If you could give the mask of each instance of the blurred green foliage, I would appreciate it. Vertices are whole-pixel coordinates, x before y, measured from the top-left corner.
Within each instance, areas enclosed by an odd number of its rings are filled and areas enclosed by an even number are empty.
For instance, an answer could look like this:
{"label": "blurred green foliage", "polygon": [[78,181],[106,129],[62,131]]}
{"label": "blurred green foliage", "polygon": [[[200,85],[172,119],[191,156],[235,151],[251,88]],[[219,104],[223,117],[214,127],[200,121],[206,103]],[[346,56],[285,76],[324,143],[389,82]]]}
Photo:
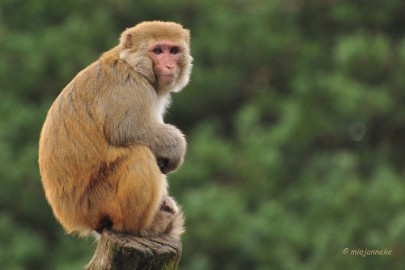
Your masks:
{"label": "blurred green foliage", "polygon": [[[192,31],[192,50],[195,61],[192,81],[187,89],[174,97],[174,103],[166,118],[184,131],[188,136],[189,149],[184,166],[170,177],[171,192],[183,206],[187,217],[187,229],[180,269],[402,269],[405,262],[405,168],[405,2],[401,0],[375,1],[274,0],[270,1],[159,0],[139,1],[120,0],[114,1],[0,0],[0,269],[81,269],[91,258],[96,245],[90,240],[79,240],[65,235],[53,217],[42,190],[37,165],[37,140],[47,110],[60,91],[79,71],[116,44],[121,31],[143,20],[160,19],[180,22]],[[342,249],[390,249],[393,255],[363,257],[343,254]]]}

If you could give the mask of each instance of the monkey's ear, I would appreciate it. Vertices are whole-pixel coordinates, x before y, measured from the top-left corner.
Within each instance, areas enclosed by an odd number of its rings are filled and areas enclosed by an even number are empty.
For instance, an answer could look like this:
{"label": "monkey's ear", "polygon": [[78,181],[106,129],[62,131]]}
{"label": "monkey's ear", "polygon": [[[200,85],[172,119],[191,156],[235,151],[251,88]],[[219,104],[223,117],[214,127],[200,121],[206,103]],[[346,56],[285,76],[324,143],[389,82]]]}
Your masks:
{"label": "monkey's ear", "polygon": [[126,50],[127,49],[131,48],[133,47],[132,34],[129,33],[125,35],[124,34],[122,42]]}

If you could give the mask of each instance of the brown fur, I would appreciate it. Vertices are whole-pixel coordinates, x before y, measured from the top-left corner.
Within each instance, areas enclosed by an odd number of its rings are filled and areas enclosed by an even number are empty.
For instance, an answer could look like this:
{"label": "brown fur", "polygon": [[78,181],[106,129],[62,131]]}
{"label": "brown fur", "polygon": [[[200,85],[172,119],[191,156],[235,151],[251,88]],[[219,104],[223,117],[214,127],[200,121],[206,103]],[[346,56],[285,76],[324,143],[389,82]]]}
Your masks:
{"label": "brown fur", "polygon": [[[188,83],[192,59],[189,53],[189,32],[177,24],[162,22],[145,22],[123,32],[119,45],[102,55],[100,59],[83,70],[66,86],[50,108],[42,130],[39,145],[39,159],[40,171],[46,196],[57,219],[69,233],[76,232],[85,235],[92,231],[100,231],[105,227],[110,226],[112,230],[142,235],[156,235],[164,233],[179,238],[183,230],[183,215],[173,199],[168,197],[166,176],[162,174],[156,159],[163,158],[168,161],[165,173],[175,170],[182,164],[186,148],[186,142],[182,133],[176,127],[163,123],[162,116],[165,107],[170,100],[170,92],[181,90]],[[156,77],[153,71],[153,62],[146,56],[145,49],[151,43],[161,39],[177,42],[184,48],[184,54],[179,64],[182,72],[173,84],[163,90],[155,87]]]}

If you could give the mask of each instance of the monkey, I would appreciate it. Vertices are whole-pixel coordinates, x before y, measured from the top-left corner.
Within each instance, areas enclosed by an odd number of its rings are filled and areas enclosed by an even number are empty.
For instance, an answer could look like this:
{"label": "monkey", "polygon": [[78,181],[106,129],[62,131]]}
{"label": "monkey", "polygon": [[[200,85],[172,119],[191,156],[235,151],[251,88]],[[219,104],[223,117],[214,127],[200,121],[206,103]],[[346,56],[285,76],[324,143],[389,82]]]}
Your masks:
{"label": "monkey", "polygon": [[61,92],[49,109],[40,134],[39,142],[38,161],[42,183],[46,198],[50,205],[55,216],[66,232],[86,236],[94,232],[101,233],[104,229],[146,237],[150,236],[167,235],[179,239],[184,231],[184,219],[183,212],[168,192],[167,174],[177,170],[183,163],[187,145],[184,134],[175,126],[164,123],[163,116],[171,101],[171,94],[180,91],[189,83],[193,59],[190,53],[190,31],[178,23],[147,20],[123,31],[116,46],[104,53],[94,62],[79,72]]}

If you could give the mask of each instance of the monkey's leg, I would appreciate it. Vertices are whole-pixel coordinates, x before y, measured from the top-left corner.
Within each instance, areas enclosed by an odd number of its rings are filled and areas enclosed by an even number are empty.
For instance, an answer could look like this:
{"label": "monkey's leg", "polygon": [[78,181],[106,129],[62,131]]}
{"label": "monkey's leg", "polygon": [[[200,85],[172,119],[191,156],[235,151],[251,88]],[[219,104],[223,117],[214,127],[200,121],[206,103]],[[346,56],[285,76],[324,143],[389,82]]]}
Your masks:
{"label": "monkey's leg", "polygon": [[106,204],[116,204],[116,207],[112,207],[112,210],[118,208],[120,211],[109,211],[108,214],[112,222],[112,229],[116,231],[133,233],[136,234],[147,229],[151,224],[155,215],[159,208],[163,194],[166,194],[167,186],[165,177],[161,173],[156,163],[156,159],[147,146],[137,145],[128,150],[127,158],[120,163],[114,175],[116,188],[116,194],[113,202],[106,202]]}

